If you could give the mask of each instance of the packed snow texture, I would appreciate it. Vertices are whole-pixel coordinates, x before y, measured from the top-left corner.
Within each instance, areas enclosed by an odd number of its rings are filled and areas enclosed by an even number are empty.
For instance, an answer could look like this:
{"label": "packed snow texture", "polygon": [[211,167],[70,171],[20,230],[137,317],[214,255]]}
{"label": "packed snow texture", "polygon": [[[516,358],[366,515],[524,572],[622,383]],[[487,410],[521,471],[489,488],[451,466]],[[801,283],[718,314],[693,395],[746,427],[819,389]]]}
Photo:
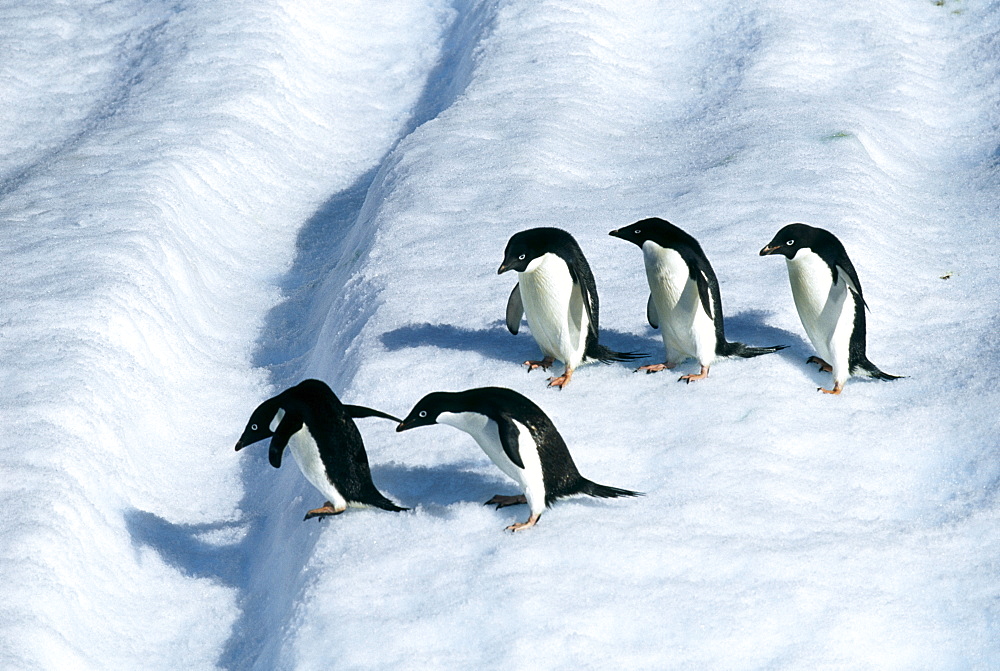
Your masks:
{"label": "packed snow texture", "polygon": [[[0,290],[0,473],[0,669],[1000,669],[1000,500],[997,191],[1000,186],[1000,3],[966,0],[641,2],[566,0],[122,2],[40,0],[0,6],[0,251],[8,269]],[[482,506],[494,494],[516,492],[467,434],[442,425],[396,434],[390,421],[359,419],[377,487],[411,511],[354,510],[321,522],[300,520],[323,500],[290,462],[274,471],[262,446],[232,451],[248,415],[263,399],[309,376],[323,379],[345,400],[402,416],[426,392],[497,384],[521,391],[549,413],[587,478],[647,494],[639,499],[557,502],[529,532],[503,532],[526,511]],[[512,337],[501,320],[514,277],[496,274],[508,236],[535,225],[565,228],[578,239],[598,279],[603,343],[663,361],[660,335],[644,322],[647,290],[640,251],[607,232],[648,215],[667,218],[699,239],[719,277],[730,339],[790,348],[765,357],[719,361],[703,382],[677,384],[697,363],[654,375],[634,374],[629,364],[583,366],[562,393],[520,364],[540,355],[527,327]],[[869,303],[868,356],[897,382],[853,378],[839,398],[816,393],[830,378],[804,362],[812,352],[793,306],[783,260],[756,254],[781,226],[797,220],[831,230],[846,244]]]}

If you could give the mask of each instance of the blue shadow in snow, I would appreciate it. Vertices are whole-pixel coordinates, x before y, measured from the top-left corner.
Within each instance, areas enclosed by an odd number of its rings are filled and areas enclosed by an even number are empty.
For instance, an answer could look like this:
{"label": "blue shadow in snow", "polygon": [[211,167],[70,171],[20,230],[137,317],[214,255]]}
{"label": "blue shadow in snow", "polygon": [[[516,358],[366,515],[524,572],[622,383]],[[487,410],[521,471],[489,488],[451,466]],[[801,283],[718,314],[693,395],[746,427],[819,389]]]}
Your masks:
{"label": "blue shadow in snow", "polygon": [[[538,348],[528,331],[522,330],[516,337],[509,333],[501,320],[497,321],[492,328],[480,329],[468,329],[446,324],[417,324],[401,327],[383,334],[380,339],[387,350],[392,351],[423,346],[430,346],[446,349],[475,352],[487,357],[505,361],[514,361],[539,356]],[[661,346],[658,339],[602,328],[600,342],[614,350],[625,352],[640,352],[652,356]]]}

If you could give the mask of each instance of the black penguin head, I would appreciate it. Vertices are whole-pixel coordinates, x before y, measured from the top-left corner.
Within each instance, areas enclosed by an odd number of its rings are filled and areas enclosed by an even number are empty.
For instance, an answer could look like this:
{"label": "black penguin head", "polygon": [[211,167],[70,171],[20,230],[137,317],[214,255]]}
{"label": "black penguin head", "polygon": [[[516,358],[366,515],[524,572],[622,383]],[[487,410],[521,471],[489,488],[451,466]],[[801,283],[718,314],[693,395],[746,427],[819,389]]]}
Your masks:
{"label": "black penguin head", "polygon": [[260,405],[252,414],[242,434],[235,447],[236,451],[275,435],[271,428],[275,417],[281,408],[276,398],[271,398]]}
{"label": "black penguin head", "polygon": [[678,227],[667,221],[658,217],[644,219],[610,232],[609,235],[631,242],[641,247],[647,241],[651,241],[665,248],[676,248],[682,246],[697,246],[697,242],[688,234]]}
{"label": "black penguin head", "polygon": [[413,408],[397,427],[396,431],[399,432],[422,426],[435,425],[440,414],[444,412],[453,411],[453,401],[455,394],[447,392],[433,392],[423,397]]}
{"label": "black penguin head", "polygon": [[574,245],[575,241],[569,233],[558,228],[541,227],[518,232],[509,239],[505,251],[504,259],[497,272],[501,274],[510,270],[525,272],[531,262],[547,253],[557,253],[567,247]]}
{"label": "black penguin head", "polygon": [[760,256],[780,254],[792,259],[800,249],[812,249],[816,252],[816,247],[824,242],[824,238],[828,236],[832,238],[832,234],[824,230],[801,223],[794,223],[784,226],[765,247],[759,252]]}

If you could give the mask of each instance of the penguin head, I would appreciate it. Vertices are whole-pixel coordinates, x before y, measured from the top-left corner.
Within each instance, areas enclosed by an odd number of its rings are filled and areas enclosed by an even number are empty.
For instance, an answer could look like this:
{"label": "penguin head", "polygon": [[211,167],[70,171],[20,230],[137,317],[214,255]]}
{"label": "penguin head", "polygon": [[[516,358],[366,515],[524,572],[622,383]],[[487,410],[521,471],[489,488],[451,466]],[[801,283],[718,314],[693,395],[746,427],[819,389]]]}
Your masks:
{"label": "penguin head", "polygon": [[242,434],[235,447],[237,451],[274,435],[272,428],[278,424],[276,420],[278,414],[283,412],[276,398],[272,398],[261,404],[252,414]]}
{"label": "penguin head", "polygon": [[675,248],[679,246],[688,246],[697,245],[696,241],[691,236],[675,225],[661,218],[653,217],[638,221],[630,225],[611,231],[609,235],[631,242],[640,247],[647,241],[651,241],[665,248]]}
{"label": "penguin head", "polygon": [[423,397],[413,408],[397,427],[395,431],[399,432],[422,426],[426,426],[436,424],[439,416],[444,412],[454,411],[454,405],[453,401],[455,394],[444,392],[433,392]]}
{"label": "penguin head", "polygon": [[811,249],[816,244],[820,242],[824,234],[832,235],[825,231],[802,223],[792,223],[779,230],[772,240],[759,252],[760,256],[779,254],[783,255],[790,260],[794,258],[800,249]]}
{"label": "penguin head", "polygon": [[532,261],[548,253],[554,253],[563,248],[576,243],[570,234],[560,229],[543,227],[525,230],[517,233],[510,238],[505,249],[504,259],[497,272],[501,274],[510,270],[514,270],[518,272],[527,272]]}

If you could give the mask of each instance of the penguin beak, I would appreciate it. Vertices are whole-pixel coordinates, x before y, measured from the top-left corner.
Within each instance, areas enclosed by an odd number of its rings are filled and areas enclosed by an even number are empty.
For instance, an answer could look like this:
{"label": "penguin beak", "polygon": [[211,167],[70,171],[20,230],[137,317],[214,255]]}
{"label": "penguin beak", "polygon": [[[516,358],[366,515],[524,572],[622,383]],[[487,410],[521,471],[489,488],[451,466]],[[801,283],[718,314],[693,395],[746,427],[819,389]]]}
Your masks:
{"label": "penguin beak", "polygon": [[497,273],[498,275],[508,271],[510,269],[505,260],[504,264],[503,262],[498,269]]}
{"label": "penguin beak", "polygon": [[781,248],[780,245],[775,245],[773,246],[766,246],[760,250],[759,255],[762,256],[773,254],[776,251]]}
{"label": "penguin beak", "polygon": [[242,441],[243,440],[241,440],[236,443],[235,447],[235,451],[239,451],[245,447],[245,446]]}
{"label": "penguin beak", "polygon": [[618,229],[609,232],[609,235],[615,237],[621,237],[620,232]]}
{"label": "penguin beak", "polygon": [[407,426],[405,421],[401,421],[396,428],[396,432],[401,432],[406,430],[411,427]]}

